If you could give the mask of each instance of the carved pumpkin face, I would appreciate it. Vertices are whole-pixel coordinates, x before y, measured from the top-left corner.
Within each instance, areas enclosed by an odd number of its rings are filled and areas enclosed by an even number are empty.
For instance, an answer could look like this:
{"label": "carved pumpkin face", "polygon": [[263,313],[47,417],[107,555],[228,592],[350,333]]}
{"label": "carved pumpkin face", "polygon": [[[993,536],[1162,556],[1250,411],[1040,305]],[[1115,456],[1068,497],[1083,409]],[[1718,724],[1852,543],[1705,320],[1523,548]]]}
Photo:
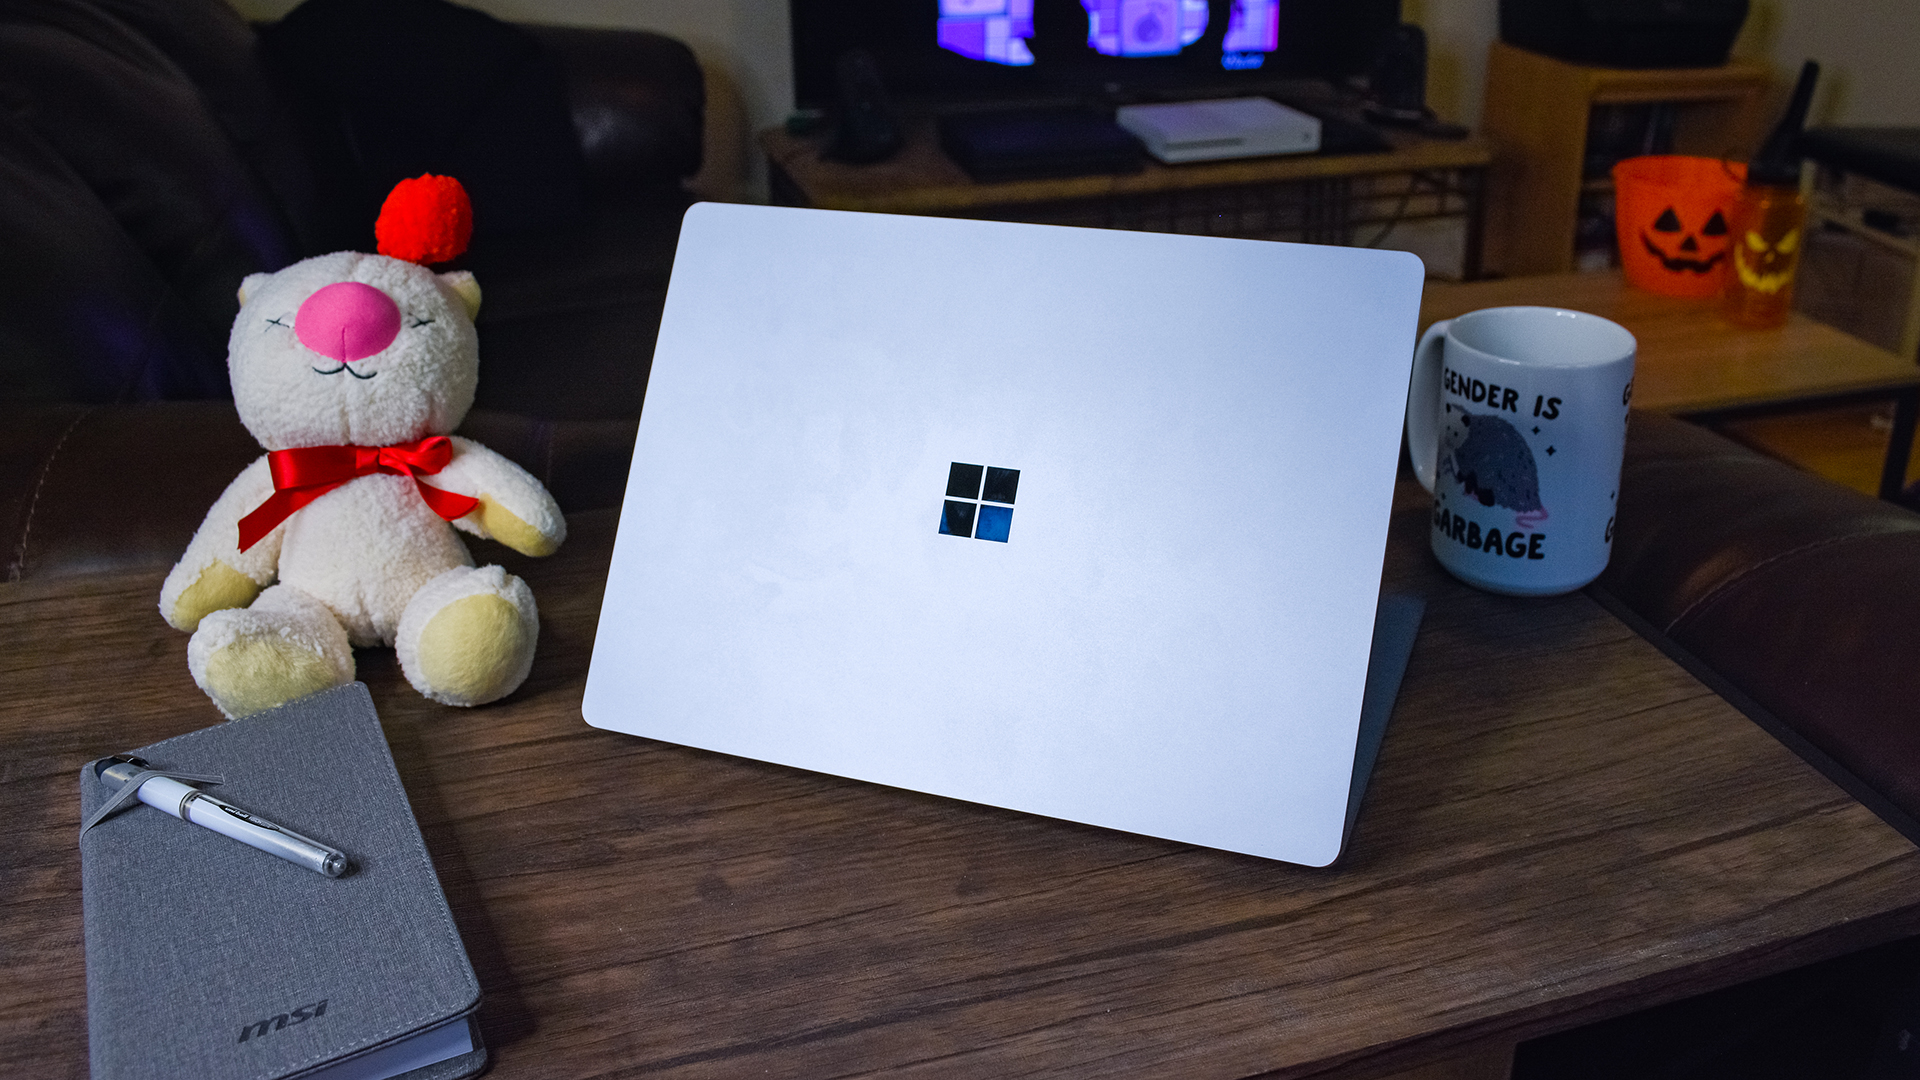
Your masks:
{"label": "carved pumpkin face", "polygon": [[1727,255],[1729,230],[1722,209],[1713,206],[1694,231],[1682,218],[1675,207],[1669,206],[1655,219],[1650,230],[1643,230],[1641,237],[1644,247],[1666,271],[1677,274],[1707,275],[1718,269]]}
{"label": "carved pumpkin face", "polygon": [[1757,231],[1747,230],[1739,243],[1734,246],[1734,266],[1740,281],[1747,289],[1771,295],[1778,293],[1792,280],[1801,230],[1795,227],[1771,244]]}
{"label": "carved pumpkin face", "polygon": [[1629,283],[1652,292],[1681,298],[1704,299],[1719,295],[1728,279],[1734,213],[1744,182],[1745,166],[1710,158],[1668,155],[1625,159],[1614,166],[1617,235],[1622,269]]}

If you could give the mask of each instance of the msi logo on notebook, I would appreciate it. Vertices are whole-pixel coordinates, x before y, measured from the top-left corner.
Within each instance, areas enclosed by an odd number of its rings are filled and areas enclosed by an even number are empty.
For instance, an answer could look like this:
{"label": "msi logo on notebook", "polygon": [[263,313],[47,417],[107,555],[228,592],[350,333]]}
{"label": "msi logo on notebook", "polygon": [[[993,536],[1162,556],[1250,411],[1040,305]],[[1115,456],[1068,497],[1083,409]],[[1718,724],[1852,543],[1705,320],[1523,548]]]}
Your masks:
{"label": "msi logo on notebook", "polygon": [[325,998],[317,1002],[300,1006],[289,1013],[281,1014],[243,1026],[237,1041],[243,1043],[254,1037],[263,1037],[270,1031],[277,1031],[292,1025],[296,1025],[325,1014],[328,1002]]}
{"label": "msi logo on notebook", "polygon": [[1020,475],[1019,470],[960,463],[951,464],[939,533],[1002,542],[1008,541],[1015,498]]}

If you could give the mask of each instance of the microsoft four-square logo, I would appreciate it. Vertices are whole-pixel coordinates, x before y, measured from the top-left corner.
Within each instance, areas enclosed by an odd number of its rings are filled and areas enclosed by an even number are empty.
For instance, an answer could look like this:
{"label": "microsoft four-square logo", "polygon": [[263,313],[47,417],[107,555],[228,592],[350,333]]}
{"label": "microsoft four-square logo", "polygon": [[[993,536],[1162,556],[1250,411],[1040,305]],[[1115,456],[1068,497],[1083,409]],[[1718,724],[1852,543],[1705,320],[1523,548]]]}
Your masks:
{"label": "microsoft four-square logo", "polygon": [[1018,470],[952,462],[940,528],[942,534],[1007,543],[1010,531],[1012,511],[1020,474]]}

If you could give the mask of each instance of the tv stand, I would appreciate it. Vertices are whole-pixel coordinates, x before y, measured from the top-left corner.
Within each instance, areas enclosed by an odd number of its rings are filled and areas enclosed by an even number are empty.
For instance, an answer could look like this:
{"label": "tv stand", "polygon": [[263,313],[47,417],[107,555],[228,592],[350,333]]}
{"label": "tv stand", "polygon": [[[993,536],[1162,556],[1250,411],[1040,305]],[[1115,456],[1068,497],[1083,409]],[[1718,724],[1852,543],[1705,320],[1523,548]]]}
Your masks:
{"label": "tv stand", "polygon": [[1138,171],[1144,159],[1140,144],[1103,112],[1081,109],[1014,109],[941,116],[935,123],[943,152],[977,182],[993,182],[1102,173],[1111,174]]}
{"label": "tv stand", "polygon": [[[1483,140],[1436,139],[1408,131],[1381,130],[1391,149],[1370,153],[1320,153],[1166,166],[1148,159],[1138,172],[980,183],[973,180],[942,151],[932,117],[903,119],[905,145],[894,158],[867,166],[827,161],[824,135],[797,136],[777,128],[762,133],[759,141],[769,160],[774,203],[854,211],[918,214],[1363,246],[1403,223],[1448,219],[1460,221],[1465,232],[1457,272],[1466,279],[1479,276],[1484,177],[1492,155]],[[1453,268],[1433,267],[1442,276],[1454,276]]]}

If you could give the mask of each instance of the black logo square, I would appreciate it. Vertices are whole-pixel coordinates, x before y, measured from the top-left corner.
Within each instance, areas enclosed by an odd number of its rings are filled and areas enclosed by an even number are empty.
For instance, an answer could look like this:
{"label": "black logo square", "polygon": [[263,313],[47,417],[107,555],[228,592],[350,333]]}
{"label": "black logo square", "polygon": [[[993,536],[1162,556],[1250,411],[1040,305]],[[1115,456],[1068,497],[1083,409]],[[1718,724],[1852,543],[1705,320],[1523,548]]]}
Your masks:
{"label": "black logo square", "polygon": [[1010,504],[1014,504],[1020,474],[1019,470],[996,467],[988,467],[985,471],[985,483],[980,497],[983,501]]}
{"label": "black logo square", "polygon": [[974,500],[980,499],[983,469],[980,465],[957,463],[951,465],[946,493],[947,497]]}
{"label": "black logo square", "polygon": [[949,500],[945,501],[940,533],[964,537],[972,537],[976,504]]}

